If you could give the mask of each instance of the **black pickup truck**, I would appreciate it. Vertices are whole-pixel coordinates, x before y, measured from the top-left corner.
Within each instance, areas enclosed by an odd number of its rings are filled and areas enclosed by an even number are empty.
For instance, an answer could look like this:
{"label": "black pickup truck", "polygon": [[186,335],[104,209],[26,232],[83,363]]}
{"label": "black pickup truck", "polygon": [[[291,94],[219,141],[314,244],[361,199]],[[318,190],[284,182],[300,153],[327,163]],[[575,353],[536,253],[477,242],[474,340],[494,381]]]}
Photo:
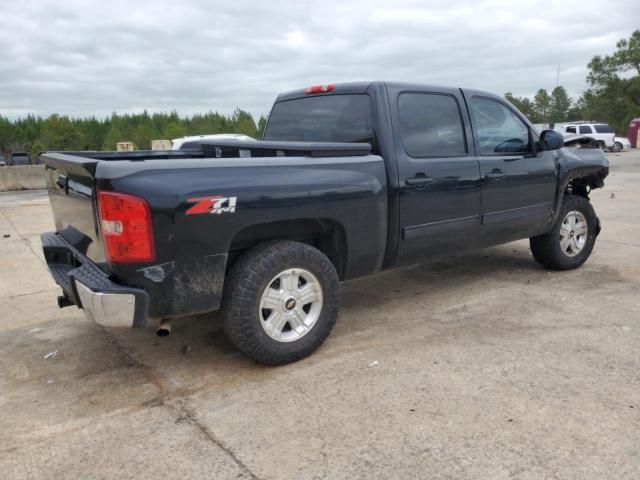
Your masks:
{"label": "black pickup truck", "polygon": [[279,95],[271,111],[263,140],[252,142],[213,140],[188,143],[174,151],[44,153],[49,194],[57,231],[41,235],[48,268],[64,292],[58,299],[60,307],[75,304],[102,326],[138,327],[154,319],[167,331],[169,318],[223,309],[225,330],[235,346],[256,360],[270,365],[296,361],[317,349],[328,336],[336,320],[340,301],[340,282],[432,257],[529,238],[533,259],[548,269],[578,268],[590,254],[601,226],[588,198],[589,190],[602,187],[609,168],[606,158],[598,149],[566,149],[559,134],[551,130],[538,133],[524,116],[503,98],[481,91],[399,83],[374,82],[316,86]]}

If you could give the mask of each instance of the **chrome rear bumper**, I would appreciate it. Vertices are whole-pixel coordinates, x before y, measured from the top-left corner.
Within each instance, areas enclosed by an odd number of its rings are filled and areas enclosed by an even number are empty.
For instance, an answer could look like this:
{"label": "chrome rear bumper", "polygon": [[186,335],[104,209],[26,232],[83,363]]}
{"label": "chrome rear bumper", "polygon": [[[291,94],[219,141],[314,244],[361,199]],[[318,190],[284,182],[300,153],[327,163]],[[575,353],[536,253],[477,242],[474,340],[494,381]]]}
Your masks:
{"label": "chrome rear bumper", "polygon": [[135,314],[135,304],[136,300],[134,295],[123,293],[108,293],[96,292],[76,280],[75,284],[81,306],[86,316],[100,325],[107,327],[133,327]]}
{"label": "chrome rear bumper", "polygon": [[52,232],[41,235],[45,260],[54,279],[64,292],[63,301],[58,300],[61,307],[74,304],[83,310],[88,318],[105,327],[137,327],[144,326],[147,321],[149,294],[144,290],[115,283],[110,279],[108,274],[102,270],[88,258],[72,246],[59,234]]}

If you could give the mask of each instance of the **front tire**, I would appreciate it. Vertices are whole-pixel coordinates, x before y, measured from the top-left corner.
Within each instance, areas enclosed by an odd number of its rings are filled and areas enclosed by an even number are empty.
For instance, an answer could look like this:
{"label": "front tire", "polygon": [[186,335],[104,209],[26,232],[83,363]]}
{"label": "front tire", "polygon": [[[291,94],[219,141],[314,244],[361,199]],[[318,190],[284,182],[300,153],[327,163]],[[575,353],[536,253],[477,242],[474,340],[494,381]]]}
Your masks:
{"label": "front tire", "polygon": [[591,254],[599,229],[599,221],[591,204],[586,198],[575,195],[565,195],[558,218],[551,231],[546,234],[530,238],[530,247],[535,261],[550,270],[563,270],[574,269],[582,265]]}
{"label": "front tire", "polygon": [[337,273],[332,263],[323,253],[308,245],[291,241],[272,241],[256,246],[244,254],[232,267],[225,288],[223,303],[225,333],[235,346],[254,360],[267,365],[280,365],[300,360],[317,350],[330,333],[336,321],[340,302],[340,286]]}
{"label": "front tire", "polygon": [[623,147],[622,143],[615,141],[611,149],[612,152],[617,153],[621,151],[622,151]]}

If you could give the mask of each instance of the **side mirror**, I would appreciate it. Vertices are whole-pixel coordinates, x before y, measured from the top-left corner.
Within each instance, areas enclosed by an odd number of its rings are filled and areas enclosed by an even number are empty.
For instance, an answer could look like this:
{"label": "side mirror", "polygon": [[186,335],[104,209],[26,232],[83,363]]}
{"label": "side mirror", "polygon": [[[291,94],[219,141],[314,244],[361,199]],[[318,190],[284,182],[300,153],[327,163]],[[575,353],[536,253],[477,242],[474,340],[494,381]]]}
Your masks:
{"label": "side mirror", "polygon": [[564,147],[564,137],[558,132],[554,130],[544,130],[540,135],[540,145],[543,150],[556,150]]}

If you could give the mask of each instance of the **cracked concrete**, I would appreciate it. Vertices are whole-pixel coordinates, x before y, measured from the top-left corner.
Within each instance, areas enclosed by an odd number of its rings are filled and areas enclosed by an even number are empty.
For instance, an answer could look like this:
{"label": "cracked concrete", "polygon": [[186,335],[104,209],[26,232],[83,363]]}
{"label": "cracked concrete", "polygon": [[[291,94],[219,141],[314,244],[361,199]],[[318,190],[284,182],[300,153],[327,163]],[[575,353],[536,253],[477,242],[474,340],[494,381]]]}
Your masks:
{"label": "cracked concrete", "polygon": [[579,271],[547,273],[532,262],[526,240],[344,284],[342,313],[332,335],[318,353],[296,364],[278,368],[260,367],[236,351],[223,336],[218,314],[175,320],[171,337],[158,340],[151,330],[106,330],[86,320],[76,308],[57,309],[57,289],[41,260],[38,233],[54,228],[44,192],[0,194],[0,409],[0,478],[23,479],[111,478],[322,479],[357,478],[640,479],[640,298],[640,151],[611,155],[612,169],[606,188],[591,195],[604,227],[592,257]]}

